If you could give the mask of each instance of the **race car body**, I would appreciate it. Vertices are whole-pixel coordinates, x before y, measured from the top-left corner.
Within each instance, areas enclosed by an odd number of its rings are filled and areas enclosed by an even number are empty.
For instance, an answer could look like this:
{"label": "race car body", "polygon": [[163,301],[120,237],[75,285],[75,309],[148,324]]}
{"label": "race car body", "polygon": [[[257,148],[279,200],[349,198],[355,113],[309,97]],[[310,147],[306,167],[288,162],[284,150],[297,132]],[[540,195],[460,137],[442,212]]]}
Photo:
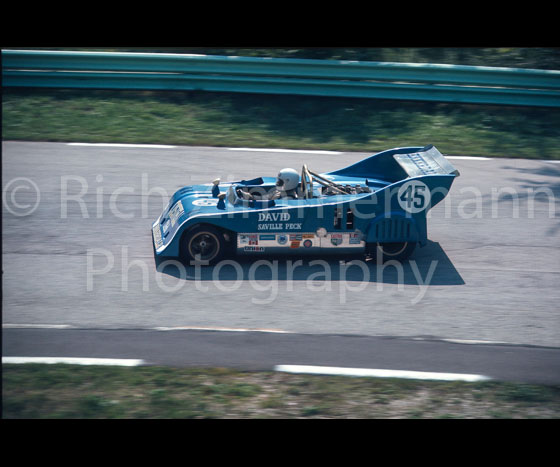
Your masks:
{"label": "race car body", "polygon": [[352,253],[381,254],[382,258],[401,260],[409,256],[417,245],[424,246],[427,242],[426,213],[446,196],[458,172],[433,145],[423,147],[409,147],[392,149],[378,153],[342,169],[326,173],[315,173],[304,165],[301,171],[301,178],[292,197],[278,196],[278,180],[273,176],[220,184],[219,179],[211,183],[184,187],[173,195],[167,207],[152,226],[154,248],[157,256],[179,258],[187,262],[195,260],[212,263],[228,254],[246,255],[305,254],[348,254]]}

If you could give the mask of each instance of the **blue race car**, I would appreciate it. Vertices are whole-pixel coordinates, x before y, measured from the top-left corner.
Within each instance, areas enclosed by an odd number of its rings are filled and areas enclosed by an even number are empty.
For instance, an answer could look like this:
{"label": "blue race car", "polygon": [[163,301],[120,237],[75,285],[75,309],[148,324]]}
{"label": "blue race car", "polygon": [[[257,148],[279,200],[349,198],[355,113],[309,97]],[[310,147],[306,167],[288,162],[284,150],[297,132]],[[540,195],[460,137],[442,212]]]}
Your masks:
{"label": "blue race car", "polygon": [[361,253],[373,256],[378,260],[402,260],[411,255],[417,245],[424,246],[427,242],[427,212],[446,196],[458,172],[446,158],[432,145],[424,147],[395,148],[378,153],[345,168],[327,173],[315,173],[304,164],[301,172],[290,169],[282,169],[277,177],[264,177],[221,184],[219,179],[207,184],[187,186],[177,191],[162,214],[152,226],[153,242],[156,256],[178,258],[188,264],[213,264],[228,255],[325,254],[344,254]]}

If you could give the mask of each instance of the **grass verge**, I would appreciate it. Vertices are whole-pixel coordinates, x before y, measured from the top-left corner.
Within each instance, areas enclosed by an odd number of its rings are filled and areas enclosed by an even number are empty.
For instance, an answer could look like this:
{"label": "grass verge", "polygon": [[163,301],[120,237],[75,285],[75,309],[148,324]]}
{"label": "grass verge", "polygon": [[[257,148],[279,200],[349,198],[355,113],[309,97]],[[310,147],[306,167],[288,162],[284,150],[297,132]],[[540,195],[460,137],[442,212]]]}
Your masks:
{"label": "grass verge", "polygon": [[201,92],[177,92],[19,89],[3,89],[3,111],[2,128],[4,140],[133,143],[244,147],[272,147],[373,152],[399,146],[434,144],[444,153],[476,156],[551,159],[560,159],[560,110],[542,108],[470,105],[342,98]]}
{"label": "grass verge", "polygon": [[363,418],[557,418],[560,414],[560,387],[541,386],[500,382],[468,383],[304,375],[267,372],[245,372],[219,368],[183,369],[164,367],[122,367],[29,364],[21,365],[3,364],[3,419],[63,418],[135,418]]}

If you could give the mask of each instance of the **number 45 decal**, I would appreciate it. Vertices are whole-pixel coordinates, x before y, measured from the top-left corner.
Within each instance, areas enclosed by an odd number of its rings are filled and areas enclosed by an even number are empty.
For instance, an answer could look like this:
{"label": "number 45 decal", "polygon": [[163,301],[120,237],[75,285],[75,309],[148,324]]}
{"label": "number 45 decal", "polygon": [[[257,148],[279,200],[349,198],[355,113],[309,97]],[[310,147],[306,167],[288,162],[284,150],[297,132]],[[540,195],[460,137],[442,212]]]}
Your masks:
{"label": "number 45 decal", "polygon": [[412,213],[417,213],[425,209],[429,206],[431,198],[430,191],[427,185],[420,181],[416,180],[412,180],[402,185],[398,192],[398,198],[399,204],[403,210]]}

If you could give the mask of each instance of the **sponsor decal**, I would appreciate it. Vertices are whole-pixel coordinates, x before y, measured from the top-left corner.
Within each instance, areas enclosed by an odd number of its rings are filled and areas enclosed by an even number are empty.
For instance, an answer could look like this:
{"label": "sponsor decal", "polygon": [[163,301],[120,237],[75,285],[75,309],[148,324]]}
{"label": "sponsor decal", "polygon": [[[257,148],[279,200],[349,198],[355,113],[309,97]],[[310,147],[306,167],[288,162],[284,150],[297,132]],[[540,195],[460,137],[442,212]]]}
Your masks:
{"label": "sponsor decal", "polygon": [[276,235],[274,234],[263,234],[259,235],[259,240],[264,241],[272,241],[276,240]]}
{"label": "sponsor decal", "polygon": [[240,235],[239,236],[239,243],[242,244],[247,244],[249,241],[249,236],[247,235],[242,235],[244,234]]}
{"label": "sponsor decal", "polygon": [[279,245],[284,245],[286,244],[288,240],[288,236],[283,234],[282,235],[278,235],[277,241]]}
{"label": "sponsor decal", "polygon": [[264,252],[265,250],[265,248],[260,246],[245,246],[244,249],[244,251],[253,252]]}
{"label": "sponsor decal", "polygon": [[302,235],[300,234],[290,234],[289,237],[290,241],[301,241],[302,239]]}
{"label": "sponsor decal", "polygon": [[358,233],[350,233],[349,236],[349,244],[360,244],[361,240],[361,235]]}
{"label": "sponsor decal", "polygon": [[292,241],[290,244],[290,248],[299,248],[300,244],[300,241]]}
{"label": "sponsor decal", "polygon": [[168,218],[163,225],[162,229],[165,234],[169,229],[170,225],[170,221]]}
{"label": "sponsor decal", "polygon": [[168,214],[171,221],[171,226],[174,226],[177,222],[177,221],[184,213],[184,208],[181,200],[179,200],[173,207],[169,212]]}
{"label": "sponsor decal", "polygon": [[313,242],[311,241],[313,240],[307,239],[305,241],[304,239],[303,245],[305,248],[309,248],[311,247]]}
{"label": "sponsor decal", "polygon": [[156,247],[156,249],[161,247],[163,244],[163,242],[160,229],[159,227],[159,223],[153,227],[153,233],[154,243]]}
{"label": "sponsor decal", "polygon": [[251,245],[258,245],[258,235],[256,234],[250,234],[248,240],[248,244]]}
{"label": "sponsor decal", "polygon": [[342,244],[343,236],[342,234],[331,234],[331,239],[330,237],[331,244],[333,244],[335,246]]}

